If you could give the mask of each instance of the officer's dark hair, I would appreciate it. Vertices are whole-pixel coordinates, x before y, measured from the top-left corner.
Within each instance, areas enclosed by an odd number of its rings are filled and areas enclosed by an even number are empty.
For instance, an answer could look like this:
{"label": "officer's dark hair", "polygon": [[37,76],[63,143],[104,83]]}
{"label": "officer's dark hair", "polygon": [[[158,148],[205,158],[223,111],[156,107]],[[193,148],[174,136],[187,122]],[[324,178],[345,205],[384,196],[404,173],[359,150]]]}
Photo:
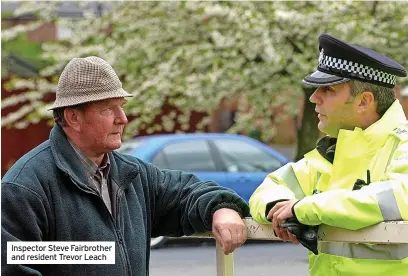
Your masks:
{"label": "officer's dark hair", "polygon": [[[54,122],[58,124],[59,126],[64,127],[68,126],[68,125],[65,119],[64,114],[65,109],[68,108],[69,107],[60,107],[53,110],[53,112]],[[69,108],[79,109],[78,110],[84,111],[88,105],[88,103],[84,103],[79,105],[71,106]]]}
{"label": "officer's dark hair", "polygon": [[373,92],[374,99],[377,103],[377,112],[380,117],[382,117],[391,105],[392,105],[396,98],[394,89],[376,85],[371,83],[364,82],[356,80],[351,80],[350,83],[351,91],[351,95],[353,98],[365,91]]}

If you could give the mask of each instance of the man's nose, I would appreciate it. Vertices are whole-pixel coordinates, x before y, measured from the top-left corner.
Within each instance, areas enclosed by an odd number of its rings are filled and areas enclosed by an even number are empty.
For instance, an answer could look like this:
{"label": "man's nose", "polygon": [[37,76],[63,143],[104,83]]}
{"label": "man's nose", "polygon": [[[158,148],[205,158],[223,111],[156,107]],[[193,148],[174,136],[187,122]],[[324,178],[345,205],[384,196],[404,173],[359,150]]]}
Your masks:
{"label": "man's nose", "polygon": [[117,112],[115,120],[116,125],[117,124],[127,124],[128,122],[127,116],[126,115],[123,109],[119,109]]}
{"label": "man's nose", "polygon": [[321,95],[323,89],[325,88],[321,87],[318,87],[320,88],[317,88],[314,92],[310,97],[310,99],[309,97],[310,102],[317,104],[322,104],[322,100],[323,102]]}

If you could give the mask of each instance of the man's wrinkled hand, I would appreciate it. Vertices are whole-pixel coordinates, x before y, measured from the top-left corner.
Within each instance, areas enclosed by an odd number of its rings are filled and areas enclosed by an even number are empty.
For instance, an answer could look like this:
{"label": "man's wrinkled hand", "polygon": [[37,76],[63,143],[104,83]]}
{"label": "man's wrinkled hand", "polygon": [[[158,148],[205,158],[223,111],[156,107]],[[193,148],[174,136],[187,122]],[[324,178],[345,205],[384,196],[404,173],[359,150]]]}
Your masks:
{"label": "man's wrinkled hand", "polygon": [[212,232],[217,242],[222,246],[224,254],[227,255],[232,252],[239,247],[246,241],[247,237],[247,233],[245,225],[239,214],[235,211],[227,208],[223,208],[218,210],[213,214],[212,223]]}
{"label": "man's wrinkled hand", "polygon": [[277,237],[284,241],[290,241],[295,244],[299,244],[299,242],[296,237],[296,236],[291,233],[285,229],[282,229],[280,225],[288,219],[293,218],[292,208],[296,201],[297,200],[288,200],[286,201],[278,202],[268,213],[267,219],[272,221],[273,229]]}

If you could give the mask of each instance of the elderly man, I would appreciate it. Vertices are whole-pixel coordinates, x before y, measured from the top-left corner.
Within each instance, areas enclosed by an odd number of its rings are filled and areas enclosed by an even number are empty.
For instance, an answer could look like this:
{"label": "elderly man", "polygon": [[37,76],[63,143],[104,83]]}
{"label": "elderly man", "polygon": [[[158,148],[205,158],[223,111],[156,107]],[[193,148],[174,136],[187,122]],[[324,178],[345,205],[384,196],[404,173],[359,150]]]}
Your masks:
{"label": "elderly man", "polygon": [[[56,101],[52,107],[56,124],[51,131],[49,139],[22,157],[7,173],[2,180],[2,275],[121,275],[143,276],[148,275],[151,236],[169,235],[174,236],[188,235],[212,229],[215,238],[222,246],[226,255],[246,241],[246,229],[241,218],[249,213],[247,203],[235,193],[212,182],[202,182],[194,175],[179,171],[163,170],[133,157],[115,152],[121,145],[121,137],[127,121],[123,106],[130,95],[122,89],[122,84],[111,66],[100,57],[75,58],[68,63],[62,73],[58,84]],[[7,241],[115,241],[115,264],[98,265],[94,264],[14,265],[7,264]]]}
{"label": "elderly man", "polygon": [[320,56],[317,71],[306,77],[302,83],[317,87],[309,100],[315,104],[319,120],[318,129],[328,135],[317,143],[317,148],[306,154],[302,160],[287,165],[268,175],[250,198],[251,215],[259,222],[266,223],[271,220],[275,234],[284,240],[299,241],[314,251],[317,255],[309,254],[309,269],[311,275],[408,275],[408,245],[386,245],[319,242],[317,253],[312,244],[302,232],[309,229],[305,225],[315,226],[323,224],[354,230],[360,229],[383,221],[400,220],[408,220],[408,125],[401,105],[395,98],[394,88],[397,77],[406,77],[406,71],[400,64],[369,49],[346,43],[327,34],[322,34],[319,39]]}

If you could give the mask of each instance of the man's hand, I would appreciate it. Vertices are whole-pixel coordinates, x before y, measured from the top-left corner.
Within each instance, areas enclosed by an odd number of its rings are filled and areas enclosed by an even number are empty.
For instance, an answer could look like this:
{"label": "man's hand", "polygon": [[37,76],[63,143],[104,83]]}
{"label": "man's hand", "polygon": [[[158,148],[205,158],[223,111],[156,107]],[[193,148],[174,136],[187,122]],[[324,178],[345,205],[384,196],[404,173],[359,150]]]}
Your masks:
{"label": "man's hand", "polygon": [[246,241],[247,237],[247,233],[245,225],[239,214],[235,211],[231,209],[226,208],[222,208],[213,213],[212,230],[213,234],[217,242],[222,246],[224,254],[227,255],[232,252],[239,247]]}
{"label": "man's hand", "polygon": [[287,241],[291,241],[295,244],[299,244],[299,242],[296,237],[296,236],[286,230],[281,228],[280,225],[288,219],[293,217],[292,210],[293,205],[296,203],[296,200],[289,200],[285,201],[279,202],[269,211],[267,218],[268,220],[272,220],[273,229],[277,237],[278,237],[282,240]]}

